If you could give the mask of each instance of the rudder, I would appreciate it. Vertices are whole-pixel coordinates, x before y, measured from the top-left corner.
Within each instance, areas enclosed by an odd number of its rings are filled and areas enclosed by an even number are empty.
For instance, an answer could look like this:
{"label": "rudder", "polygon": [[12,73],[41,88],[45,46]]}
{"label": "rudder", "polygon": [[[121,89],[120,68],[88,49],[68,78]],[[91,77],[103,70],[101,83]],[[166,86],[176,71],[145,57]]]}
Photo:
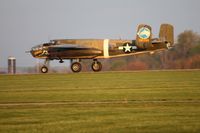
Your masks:
{"label": "rudder", "polygon": [[146,49],[151,46],[152,31],[152,30],[151,26],[143,24],[140,24],[137,29],[136,42],[137,47],[141,49]]}
{"label": "rudder", "polygon": [[174,43],[174,29],[172,25],[168,24],[162,24],[160,27],[160,31],[159,36],[160,40],[164,42],[169,43],[171,47]]}

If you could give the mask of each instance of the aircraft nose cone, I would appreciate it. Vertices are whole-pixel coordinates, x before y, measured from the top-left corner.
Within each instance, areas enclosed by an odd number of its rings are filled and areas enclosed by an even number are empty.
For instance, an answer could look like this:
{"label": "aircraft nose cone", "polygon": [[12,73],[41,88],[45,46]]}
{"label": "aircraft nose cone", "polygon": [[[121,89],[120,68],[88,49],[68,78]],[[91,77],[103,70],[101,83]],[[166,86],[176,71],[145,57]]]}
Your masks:
{"label": "aircraft nose cone", "polygon": [[33,57],[37,56],[35,55],[35,51],[33,50],[32,50],[30,52]]}
{"label": "aircraft nose cone", "polygon": [[39,49],[35,50],[32,49],[30,52],[31,53],[33,57],[37,57],[43,53],[43,51]]}
{"label": "aircraft nose cone", "polygon": [[31,53],[33,57],[38,57],[41,53],[42,55],[42,45],[36,45],[34,48],[33,46],[30,52]]}

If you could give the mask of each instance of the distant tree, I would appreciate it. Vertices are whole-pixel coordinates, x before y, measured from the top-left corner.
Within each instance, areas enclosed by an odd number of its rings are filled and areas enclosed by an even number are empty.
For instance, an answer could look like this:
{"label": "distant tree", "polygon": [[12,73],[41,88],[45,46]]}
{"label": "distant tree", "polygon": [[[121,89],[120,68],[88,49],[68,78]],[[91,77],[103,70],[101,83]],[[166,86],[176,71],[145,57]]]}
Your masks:
{"label": "distant tree", "polygon": [[177,55],[178,57],[176,58],[185,58],[189,56],[189,51],[194,47],[199,44],[200,38],[200,36],[196,33],[192,32],[194,31],[188,30],[190,31],[185,31],[178,36],[178,41],[175,47],[176,49]]}
{"label": "distant tree", "polygon": [[118,58],[110,59],[110,63],[111,61],[110,65],[111,63],[110,70],[118,71],[116,70],[126,70],[127,60],[126,62],[126,57],[122,57],[124,58]]}
{"label": "distant tree", "polygon": [[196,44],[198,45],[192,47],[189,51],[189,56],[192,56],[200,54],[200,43]]}
{"label": "distant tree", "polygon": [[148,68],[148,64],[139,60],[136,61],[128,63],[127,68],[127,70],[147,70]]}
{"label": "distant tree", "polygon": [[185,68],[190,69],[195,69],[200,68],[200,55],[195,55],[191,57],[186,60],[185,59],[184,65],[185,63]]}

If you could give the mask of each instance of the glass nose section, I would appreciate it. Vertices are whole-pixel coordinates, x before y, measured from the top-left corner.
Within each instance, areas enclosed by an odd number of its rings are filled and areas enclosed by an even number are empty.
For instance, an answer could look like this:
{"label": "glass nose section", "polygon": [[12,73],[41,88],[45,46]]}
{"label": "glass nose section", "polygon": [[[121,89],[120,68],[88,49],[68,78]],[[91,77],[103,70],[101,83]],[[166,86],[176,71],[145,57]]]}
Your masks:
{"label": "glass nose section", "polygon": [[31,53],[33,57],[39,57],[43,56],[42,52],[43,54],[43,45],[38,45],[36,46],[31,48]]}

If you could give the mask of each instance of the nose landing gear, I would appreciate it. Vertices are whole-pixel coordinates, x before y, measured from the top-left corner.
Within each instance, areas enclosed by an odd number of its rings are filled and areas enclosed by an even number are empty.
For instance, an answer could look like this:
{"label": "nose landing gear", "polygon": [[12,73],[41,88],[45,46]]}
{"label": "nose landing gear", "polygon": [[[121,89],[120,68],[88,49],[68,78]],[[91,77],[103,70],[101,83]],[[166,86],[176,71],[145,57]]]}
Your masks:
{"label": "nose landing gear", "polygon": [[48,71],[48,67],[47,66],[49,65],[49,61],[50,60],[46,59],[44,64],[40,69],[41,73],[47,73]]}

